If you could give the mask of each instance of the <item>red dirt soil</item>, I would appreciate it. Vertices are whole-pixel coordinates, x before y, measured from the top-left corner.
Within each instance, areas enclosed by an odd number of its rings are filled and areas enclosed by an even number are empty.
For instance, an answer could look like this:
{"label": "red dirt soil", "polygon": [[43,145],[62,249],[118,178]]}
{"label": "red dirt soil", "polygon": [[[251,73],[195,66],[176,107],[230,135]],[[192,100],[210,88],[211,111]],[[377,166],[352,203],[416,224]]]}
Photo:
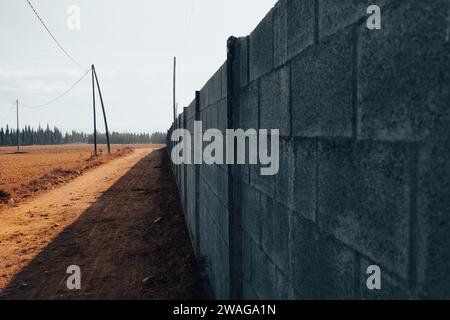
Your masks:
{"label": "red dirt soil", "polygon": [[[169,164],[169,159],[165,149],[137,149],[133,152],[92,169],[68,183],[24,201],[17,206],[6,206],[0,209],[0,299],[188,299],[205,298],[199,270],[190,241],[175,182]],[[67,290],[67,268],[71,265],[78,265],[81,269],[81,290]]]}
{"label": "red dirt soil", "polygon": [[37,194],[38,192],[52,189],[59,185],[67,182],[82,174],[87,170],[96,167],[113,159],[129,154],[132,150],[145,147],[140,145],[112,145],[111,152],[111,156],[106,153],[107,148],[103,145],[99,145],[99,152],[98,157],[94,157],[91,145],[76,144],[74,145],[38,146],[28,146],[20,148],[22,153],[15,153],[15,147],[4,147],[0,148],[0,204],[8,202],[11,204],[16,204],[24,199]]}

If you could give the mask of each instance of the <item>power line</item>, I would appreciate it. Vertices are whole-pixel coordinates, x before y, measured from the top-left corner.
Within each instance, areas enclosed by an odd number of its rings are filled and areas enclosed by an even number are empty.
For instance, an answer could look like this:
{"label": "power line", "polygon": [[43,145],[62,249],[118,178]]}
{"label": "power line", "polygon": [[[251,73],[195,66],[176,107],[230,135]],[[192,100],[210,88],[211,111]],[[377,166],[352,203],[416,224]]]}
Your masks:
{"label": "power line", "polygon": [[80,68],[85,69],[85,67],[84,67],[79,63],[64,49],[60,43],[51,32],[44,22],[35,9],[29,0],[26,0],[29,5],[41,23],[52,38],[54,41],[67,57],[74,63],[80,67]]}
{"label": "power line", "polygon": [[80,79],[75,82],[71,87],[55,98],[46,103],[40,105],[36,105],[32,106],[23,104],[24,103],[19,102],[20,105],[26,108],[35,109],[45,107],[57,101],[63,97],[67,94],[78,85],[81,81],[91,70],[87,70]]}

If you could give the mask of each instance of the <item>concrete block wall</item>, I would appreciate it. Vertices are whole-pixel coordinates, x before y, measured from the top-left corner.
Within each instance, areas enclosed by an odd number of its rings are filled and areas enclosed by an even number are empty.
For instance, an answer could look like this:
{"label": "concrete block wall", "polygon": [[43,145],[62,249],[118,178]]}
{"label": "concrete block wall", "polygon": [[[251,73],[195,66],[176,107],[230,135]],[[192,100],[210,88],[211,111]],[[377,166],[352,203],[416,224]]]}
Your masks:
{"label": "concrete block wall", "polygon": [[[229,215],[228,182],[228,168],[224,165],[201,165],[190,164],[186,165],[173,165],[188,227],[193,244],[202,266],[207,274],[213,295],[218,298],[227,299],[230,295],[229,290],[230,276],[228,259],[229,235],[227,230]],[[196,95],[195,99],[178,117],[174,125],[169,131],[169,138],[174,129],[188,129],[191,134],[191,141],[194,141],[194,121],[202,121],[203,132],[211,128],[223,130],[227,128],[227,71],[225,63]],[[173,142],[167,141],[169,152],[173,147]],[[194,158],[194,149],[190,157]]]}
{"label": "concrete block wall", "polygon": [[[280,129],[280,172],[275,176],[260,177],[258,166],[199,166],[197,219],[200,255],[207,255],[211,262],[210,278],[215,296],[221,298],[268,299],[363,299],[406,298],[411,299],[450,298],[450,92],[450,1],[392,0],[280,0],[249,36],[235,39],[229,50],[227,62],[200,91],[200,116],[207,128]],[[367,8],[371,3],[381,6],[382,30],[370,30],[366,28]],[[378,264],[382,273],[382,290],[370,291],[366,285],[366,268]],[[196,193],[187,191],[188,221],[191,231],[195,229],[193,202]],[[180,185],[186,180],[191,187],[194,170],[173,168]],[[194,118],[185,114],[174,126]]]}

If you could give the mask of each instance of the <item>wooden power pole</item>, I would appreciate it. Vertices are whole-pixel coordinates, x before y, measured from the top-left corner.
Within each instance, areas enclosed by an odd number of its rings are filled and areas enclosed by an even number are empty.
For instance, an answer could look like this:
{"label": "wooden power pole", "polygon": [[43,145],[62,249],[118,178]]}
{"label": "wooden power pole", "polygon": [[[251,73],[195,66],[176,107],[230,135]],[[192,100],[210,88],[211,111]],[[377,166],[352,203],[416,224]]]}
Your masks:
{"label": "wooden power pole", "polygon": [[16,111],[17,125],[16,130],[17,148],[17,152],[21,151],[20,150],[20,141],[19,124],[19,106],[18,99],[16,99]]}
{"label": "wooden power pole", "polygon": [[97,138],[96,119],[96,108],[95,89],[94,70],[94,66],[93,64],[91,69],[92,71],[92,84],[93,102],[93,110],[94,128],[94,148],[95,156],[97,156],[98,155],[97,150]]}
{"label": "wooden power pole", "polygon": [[92,65],[94,76],[95,74],[95,78],[99,95],[102,108],[104,121],[105,127],[107,144],[108,154],[112,153],[111,152],[109,135],[109,131],[107,121],[105,109],[101,91],[98,78],[94,65]]}

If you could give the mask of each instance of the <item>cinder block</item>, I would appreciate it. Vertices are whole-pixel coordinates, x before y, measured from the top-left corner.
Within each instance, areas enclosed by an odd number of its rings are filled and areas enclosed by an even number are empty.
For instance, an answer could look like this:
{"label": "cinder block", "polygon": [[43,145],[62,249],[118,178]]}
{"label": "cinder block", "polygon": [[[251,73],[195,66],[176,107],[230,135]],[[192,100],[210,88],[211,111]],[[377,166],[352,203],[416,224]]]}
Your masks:
{"label": "cinder block", "polygon": [[207,91],[207,101],[206,99],[207,108],[209,108],[215,101],[214,92],[213,77],[211,77],[208,81],[206,85]]}
{"label": "cinder block", "polygon": [[256,292],[253,288],[250,283],[244,283],[243,286],[243,299],[246,300],[260,300]]}
{"label": "cinder block", "polygon": [[228,246],[229,244],[229,220],[230,218],[229,209],[225,207],[224,206],[221,213],[222,219],[222,227],[221,231],[222,233],[222,237],[224,241]]}
{"label": "cinder block", "polygon": [[360,64],[358,76],[358,138],[365,138],[394,141],[402,140],[411,141],[424,140],[438,128],[443,126],[442,119],[448,115],[450,68],[446,67],[450,58],[450,50],[446,39],[448,27],[447,15],[449,3],[445,0],[430,1],[411,0],[398,3],[382,14],[382,30],[368,30],[365,25],[361,26],[359,46]]}
{"label": "cinder block", "polygon": [[222,213],[224,209],[223,203],[222,203],[220,199],[214,196],[213,197],[213,206],[209,208],[210,210],[210,214],[216,228],[217,228],[217,232],[218,236],[222,239],[223,229],[223,218]]}
{"label": "cinder block", "polygon": [[348,0],[344,1],[336,0],[319,0],[319,30],[320,38],[327,37],[348,26],[356,22],[361,19],[371,16],[367,13],[367,8],[374,3],[382,8],[382,16],[384,13],[384,6],[394,0],[379,0],[375,1],[371,0]]}
{"label": "cinder block", "polygon": [[289,60],[309,46],[314,45],[314,34],[315,12],[315,0],[304,0],[300,1],[296,0],[285,0],[287,3],[287,42],[288,58]]}
{"label": "cinder block", "polygon": [[274,299],[275,295],[274,291],[275,273],[275,266],[269,258],[259,246],[255,245],[252,248],[252,286],[255,290],[259,298],[266,300]]}
{"label": "cinder block", "polygon": [[273,298],[277,300],[289,300],[293,298],[292,282],[290,278],[284,274],[277,268],[275,268],[275,273],[274,292],[274,296]]}
{"label": "cinder block", "polygon": [[293,198],[293,210],[310,221],[316,221],[316,215],[317,171],[316,164],[318,160],[317,149],[318,151],[318,141],[315,139],[301,139],[299,140],[295,140],[293,163],[294,161],[294,169],[292,190]]}
{"label": "cinder block", "polygon": [[328,41],[310,50],[293,61],[292,66],[292,135],[297,136],[311,137],[324,136],[337,136],[350,137],[352,133],[352,105],[353,101],[352,72],[353,65],[352,56],[352,33],[344,30]]}
{"label": "cinder block", "polygon": [[208,105],[208,83],[206,83],[200,91],[200,110],[201,110],[205,109]]}
{"label": "cinder block", "polygon": [[228,178],[228,174],[218,166],[214,164],[215,175],[217,190],[217,195],[220,200],[225,207],[228,207],[229,203],[228,194],[229,183]]}
{"label": "cinder block", "polygon": [[250,37],[250,81],[254,81],[263,75],[271,71],[273,67],[273,20],[272,11],[270,11],[251,34]]}
{"label": "cinder block", "polygon": [[222,94],[222,78],[223,80],[222,71],[222,67],[220,67],[213,76],[210,81],[212,81],[212,86],[213,94],[214,100],[213,98],[213,103],[217,103],[223,97]]}
{"label": "cinder block", "polygon": [[220,291],[219,299],[230,299],[230,289],[229,285],[230,283],[229,274],[230,276],[229,267],[230,263],[229,262],[228,247],[226,243],[222,240],[218,238],[217,242],[219,245],[219,250],[217,260],[218,261],[217,266],[218,273],[219,277]]}
{"label": "cinder block", "polygon": [[218,102],[217,110],[217,114],[218,120],[217,127],[223,134],[225,138],[225,136],[226,131],[228,124],[227,105],[227,98],[223,99]]}
{"label": "cinder block", "polygon": [[354,273],[355,258],[353,252],[341,244],[332,239],[328,236],[318,231],[316,226],[308,221],[298,216],[293,216],[292,223],[292,256],[293,284],[296,292],[305,299],[350,299],[354,298],[354,290],[355,284]]}
{"label": "cinder block", "polygon": [[213,106],[211,111],[212,113],[212,120],[211,127],[217,129],[221,128],[219,123],[221,119],[219,118],[220,114],[219,108],[220,109],[222,105],[221,102],[221,100],[218,100]]}
{"label": "cinder block", "polygon": [[[242,267],[244,287],[251,287],[252,275],[252,244],[253,240],[252,239],[247,233],[248,232],[243,231],[242,236],[242,260],[243,262]],[[244,293],[244,298],[248,298]]]}
{"label": "cinder block", "polygon": [[199,238],[200,248],[200,253],[201,255],[205,255],[207,251],[208,242],[208,233],[203,231],[205,230],[209,230],[207,228],[207,224],[205,223],[207,215],[207,211],[205,207],[204,203],[200,203],[199,208],[199,231],[200,240]]}
{"label": "cinder block", "polygon": [[190,106],[186,107],[184,109],[186,121],[191,119],[193,115],[193,112],[191,108],[190,107]]}
{"label": "cinder block", "polygon": [[277,176],[262,176],[261,174],[261,170],[262,166],[259,164],[255,165],[250,165],[250,185],[261,192],[267,195],[273,196],[275,193],[275,177]]}
{"label": "cinder block", "polygon": [[273,38],[274,46],[274,68],[285,64],[288,58],[287,49],[287,15],[288,17],[287,8],[287,0],[282,0],[277,2],[275,6],[273,14],[274,24],[274,40]]}
{"label": "cinder block", "polygon": [[221,99],[225,98],[228,94],[227,77],[227,61],[225,61],[223,65],[222,65],[220,69],[221,79]]}
{"label": "cinder block", "polygon": [[319,226],[353,248],[363,253],[384,267],[405,279],[408,277],[409,258],[410,184],[411,178],[410,169],[412,150],[408,144],[375,142],[367,141],[355,144],[351,141],[324,141],[319,143],[319,196],[318,219]]}
{"label": "cinder block", "polygon": [[260,245],[267,255],[271,257],[274,249],[274,209],[275,211],[273,200],[271,197],[263,194],[261,194],[260,201],[261,201],[260,205],[260,209],[258,213],[260,215],[261,225],[261,241]]}
{"label": "cinder block", "polygon": [[257,190],[250,186],[242,185],[242,227],[256,243],[261,243],[261,216],[260,211],[261,195]]}
{"label": "cinder block", "polygon": [[240,165],[240,169],[241,177],[240,175],[241,181],[242,183],[248,185],[250,184],[250,165],[246,164],[247,165]]}
{"label": "cinder block", "polygon": [[200,202],[206,206],[208,206],[210,198],[211,198],[211,191],[210,187],[205,180],[206,179],[202,176],[200,180],[199,181],[199,198]]}
{"label": "cinder block", "polygon": [[294,154],[293,145],[289,141],[285,140],[280,140],[280,158],[279,171],[275,178],[275,190],[276,200],[280,203],[289,208],[292,208],[293,200],[293,195],[294,165]]}
{"label": "cinder block", "polygon": [[203,107],[200,112],[200,119],[202,122],[202,132],[204,132],[207,128],[206,129],[207,117],[206,119],[207,114],[205,109]]}
{"label": "cinder block", "polygon": [[258,129],[259,105],[259,95],[258,84],[255,82],[242,89],[239,99],[240,99],[239,110],[239,128],[246,129],[250,128],[254,129]]}
{"label": "cinder block", "polygon": [[239,79],[241,88],[242,87],[246,87],[248,85],[249,81],[249,36],[245,37],[239,38],[239,45],[240,51],[239,55],[240,61],[240,79]]}
{"label": "cinder block", "polygon": [[[273,237],[272,246],[272,250],[270,255],[273,261],[280,270],[286,274],[289,274],[290,270],[289,237],[290,231],[290,210],[284,206],[278,203],[274,203],[273,208],[273,229],[272,233]],[[262,231],[262,236],[264,241],[264,234],[265,230],[263,226]]]}
{"label": "cinder block", "polygon": [[416,241],[419,245],[417,249],[417,285],[421,297],[433,299],[450,299],[450,223],[449,219],[450,197],[450,136],[447,131],[446,140],[428,144],[421,147],[418,165],[419,172],[418,177],[418,201],[417,205],[418,213],[417,227],[418,231]]}
{"label": "cinder block", "polygon": [[290,68],[288,66],[262,77],[261,80],[260,105],[260,129],[280,129],[280,136],[290,136],[290,99],[289,95],[290,83]]}
{"label": "cinder block", "polygon": [[407,287],[407,283],[405,281],[398,279],[390,274],[389,272],[380,267],[381,271],[381,290],[372,290],[368,289],[367,282],[370,275],[366,273],[369,266],[378,265],[375,263],[361,257],[360,264],[360,270],[361,272],[359,282],[360,280],[360,287],[359,289],[361,297],[359,298],[366,300],[383,300],[387,299],[398,300],[412,299],[413,295],[409,291]]}

